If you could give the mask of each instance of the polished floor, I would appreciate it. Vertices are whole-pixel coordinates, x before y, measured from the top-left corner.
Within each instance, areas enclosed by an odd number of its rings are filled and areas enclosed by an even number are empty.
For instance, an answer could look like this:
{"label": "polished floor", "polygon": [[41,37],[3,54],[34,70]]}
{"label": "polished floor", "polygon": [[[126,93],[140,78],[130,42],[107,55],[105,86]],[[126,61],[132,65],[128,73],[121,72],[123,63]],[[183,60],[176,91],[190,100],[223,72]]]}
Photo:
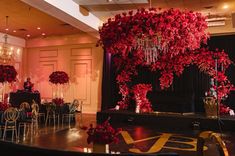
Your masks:
{"label": "polished floor", "polygon": [[[162,152],[170,152],[177,153],[182,156],[196,156],[196,149],[197,137],[200,132],[199,130],[186,131],[182,131],[179,129],[172,130],[161,129],[159,125],[154,125],[150,127],[138,126],[131,125],[125,124],[120,123],[114,127],[121,127],[123,130],[119,136],[120,140],[119,144],[110,144],[110,153],[127,153],[148,154],[152,154]],[[87,143],[86,139],[87,137],[86,130],[84,130],[84,127],[88,127],[90,123],[96,124],[96,119],[95,115],[83,115],[83,123],[79,125],[79,120],[77,119],[76,123],[70,126],[70,129],[68,125],[63,125],[49,126],[45,127],[44,124],[41,125],[37,133],[33,134],[34,135],[29,134],[24,137],[22,135],[17,143],[24,144],[24,145],[33,146],[50,149],[65,150],[76,151],[81,152],[88,151],[88,152],[92,151],[92,145]],[[225,142],[229,152],[231,156],[235,156],[235,132],[225,132],[221,134],[221,136]],[[213,143],[209,142],[206,144],[205,151],[205,156],[215,156],[219,155],[218,151],[216,147]]]}

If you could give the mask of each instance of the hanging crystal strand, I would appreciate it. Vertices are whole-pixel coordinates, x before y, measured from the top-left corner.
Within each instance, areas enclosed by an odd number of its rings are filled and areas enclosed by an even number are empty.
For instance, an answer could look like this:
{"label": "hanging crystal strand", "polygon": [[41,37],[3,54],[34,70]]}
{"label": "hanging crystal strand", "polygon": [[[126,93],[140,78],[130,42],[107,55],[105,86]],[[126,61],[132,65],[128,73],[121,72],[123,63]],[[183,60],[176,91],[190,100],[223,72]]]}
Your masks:
{"label": "hanging crystal strand", "polygon": [[154,48],[151,48],[152,56],[152,62],[155,63],[155,53]]}
{"label": "hanging crystal strand", "polygon": [[152,57],[151,50],[152,49],[148,48],[149,58],[149,65],[152,61]]}
{"label": "hanging crystal strand", "polygon": [[152,51],[150,47],[149,50],[150,60],[149,64],[151,64],[152,61],[153,63],[152,55]]}
{"label": "hanging crystal strand", "polygon": [[160,52],[160,50],[158,49],[156,49],[156,56],[155,54],[156,58],[156,62],[158,59],[158,55]]}
{"label": "hanging crystal strand", "polygon": [[150,61],[149,58],[149,53],[148,49],[146,49],[147,55],[147,63],[148,65]]}
{"label": "hanging crystal strand", "polygon": [[144,53],[144,58],[147,63],[147,51],[143,49]]}
{"label": "hanging crystal strand", "polygon": [[155,53],[153,48],[151,48],[152,59],[152,63],[156,62],[155,61],[155,57],[154,53]]}
{"label": "hanging crystal strand", "polygon": [[145,50],[146,56],[146,61],[148,65],[148,53],[146,48]]}
{"label": "hanging crystal strand", "polygon": [[156,53],[157,55],[156,47],[153,47],[152,52],[153,50],[153,63],[157,62],[156,61]]}
{"label": "hanging crystal strand", "polygon": [[145,46],[145,41],[143,40],[141,40],[141,47],[144,48]]}

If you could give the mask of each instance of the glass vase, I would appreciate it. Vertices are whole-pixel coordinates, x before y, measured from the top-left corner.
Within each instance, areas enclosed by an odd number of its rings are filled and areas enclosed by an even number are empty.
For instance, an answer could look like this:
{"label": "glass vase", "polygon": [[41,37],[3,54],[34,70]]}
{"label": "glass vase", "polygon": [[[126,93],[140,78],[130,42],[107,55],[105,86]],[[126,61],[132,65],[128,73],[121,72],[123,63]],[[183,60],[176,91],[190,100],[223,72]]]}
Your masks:
{"label": "glass vase", "polygon": [[213,97],[205,97],[203,101],[204,102],[204,106],[206,114],[207,117],[212,118],[217,118],[217,106],[216,99]]}

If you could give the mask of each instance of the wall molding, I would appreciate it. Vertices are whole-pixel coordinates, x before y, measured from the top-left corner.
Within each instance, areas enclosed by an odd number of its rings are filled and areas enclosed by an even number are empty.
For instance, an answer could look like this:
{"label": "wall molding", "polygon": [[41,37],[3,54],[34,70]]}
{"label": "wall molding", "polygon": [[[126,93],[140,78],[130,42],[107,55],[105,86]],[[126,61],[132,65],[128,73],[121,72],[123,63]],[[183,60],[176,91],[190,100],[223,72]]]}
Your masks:
{"label": "wall molding", "polygon": [[45,58],[58,57],[58,49],[47,49],[49,50],[46,49],[44,50],[40,50],[39,55],[40,58]]}
{"label": "wall molding", "polygon": [[[80,47],[78,48],[71,48],[70,51],[70,55],[73,56],[92,56],[92,47]],[[83,50],[87,50],[88,51],[83,51]]]}
{"label": "wall molding", "polygon": [[85,95],[85,99],[80,97],[81,98],[77,98],[84,101],[83,105],[84,104],[86,106],[91,106],[91,83],[92,79],[91,81],[92,65],[92,59],[73,59],[69,62],[71,62],[71,71],[70,75],[75,75],[76,71],[75,72],[76,68],[76,65],[85,65],[86,67],[86,71],[85,76],[86,74],[86,78],[85,82],[86,80]]}

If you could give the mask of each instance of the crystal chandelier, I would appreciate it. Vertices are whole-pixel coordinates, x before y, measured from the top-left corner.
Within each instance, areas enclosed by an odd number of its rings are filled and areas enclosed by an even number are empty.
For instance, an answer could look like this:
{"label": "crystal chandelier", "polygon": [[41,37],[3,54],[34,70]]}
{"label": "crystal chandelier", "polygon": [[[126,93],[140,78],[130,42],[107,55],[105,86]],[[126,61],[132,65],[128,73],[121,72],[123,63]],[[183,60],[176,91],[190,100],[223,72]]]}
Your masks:
{"label": "crystal chandelier", "polygon": [[[139,36],[136,40],[136,43],[135,48],[137,48],[143,51],[144,55],[144,58],[146,62],[146,64],[153,64],[157,61],[159,56],[168,52],[168,46],[162,43],[162,39],[160,34],[156,34],[155,36],[146,36],[142,34],[140,38]],[[153,1],[149,0],[149,8],[152,8],[152,2]]]}
{"label": "crystal chandelier", "polygon": [[160,54],[165,53],[169,50],[168,49],[167,46],[163,46],[161,42],[161,38],[160,36],[150,37],[146,36],[146,37],[137,38],[137,40],[135,48],[137,48],[143,51],[144,55],[144,58],[147,64],[151,64],[156,62],[157,61]]}
{"label": "crystal chandelier", "polygon": [[[7,33],[2,37],[4,38],[4,42],[0,48],[0,63],[3,64],[11,64],[14,60],[14,49],[15,48],[11,47],[10,46],[7,42],[8,37]],[[8,16],[6,16],[6,29],[5,29],[7,32],[8,28]]]}

